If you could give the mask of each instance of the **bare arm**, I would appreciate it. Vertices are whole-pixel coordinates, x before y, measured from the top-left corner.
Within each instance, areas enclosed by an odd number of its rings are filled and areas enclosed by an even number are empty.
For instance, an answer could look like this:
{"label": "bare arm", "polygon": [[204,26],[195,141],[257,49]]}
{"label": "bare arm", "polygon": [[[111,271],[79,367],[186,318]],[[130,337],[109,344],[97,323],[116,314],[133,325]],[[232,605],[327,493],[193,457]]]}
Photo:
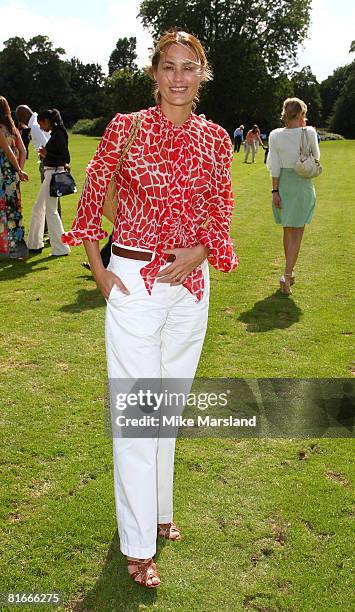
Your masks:
{"label": "bare arm", "polygon": [[[4,151],[5,155],[13,167],[19,175],[20,180],[24,181],[28,180],[28,175],[24,172],[22,170],[21,164],[20,164],[8,143],[4,134],[0,129],[0,148]],[[21,138],[22,145],[24,146],[22,140]],[[26,151],[25,156],[26,158]]]}
{"label": "bare arm", "polygon": [[17,172],[20,172],[21,168],[19,162],[18,162],[16,157],[8,143],[5,136],[4,137],[4,133],[0,129],[0,147],[4,152],[7,158],[10,162],[11,164]]}
{"label": "bare arm", "polygon": [[17,147],[19,151],[19,165],[21,169],[23,169],[25,165],[26,159],[26,150],[23,141],[19,132],[17,132],[17,142],[16,140]]}
{"label": "bare arm", "polygon": [[272,190],[278,190],[279,188],[279,177],[272,177]]}
{"label": "bare arm", "polygon": [[281,162],[276,146],[275,139],[276,135],[274,131],[272,131],[269,136],[269,151],[267,159],[267,167],[271,175],[272,179],[272,191],[275,191],[272,194],[272,201],[273,205],[277,208],[282,208],[280,195],[278,191],[279,187],[280,176],[281,168]]}
{"label": "bare arm", "polygon": [[272,189],[275,193],[272,193],[272,201],[275,207],[278,208],[282,208],[281,201],[281,200],[278,189],[279,189],[279,177],[272,177]]}
{"label": "bare arm", "polygon": [[107,300],[114,284],[116,284],[122,292],[128,295],[129,291],[122,282],[119,277],[112,272],[108,271],[103,265],[99,249],[99,240],[91,241],[83,239],[83,243],[89,260],[91,270],[95,279],[96,283],[104,298]]}

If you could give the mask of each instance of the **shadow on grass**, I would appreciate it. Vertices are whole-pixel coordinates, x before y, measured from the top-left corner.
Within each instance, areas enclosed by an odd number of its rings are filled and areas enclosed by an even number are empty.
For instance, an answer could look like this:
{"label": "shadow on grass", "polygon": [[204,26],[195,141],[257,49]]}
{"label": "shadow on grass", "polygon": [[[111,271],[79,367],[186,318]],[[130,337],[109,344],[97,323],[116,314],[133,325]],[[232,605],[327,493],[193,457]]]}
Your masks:
{"label": "shadow on grass", "polygon": [[284,329],[288,328],[300,320],[303,311],[298,307],[290,296],[286,296],[277,290],[274,294],[260,301],[255,303],[251,309],[240,314],[237,319],[247,324],[246,332],[260,333],[270,331],[274,329]]}
{"label": "shadow on grass", "polygon": [[[80,601],[69,603],[69,610],[76,612],[87,611],[114,612],[126,612],[139,610],[143,606],[153,604],[157,598],[157,589],[151,589],[145,588],[137,584],[129,577],[126,558],[119,550],[119,540],[117,531],[116,531],[104,562],[102,571],[94,587]],[[157,548],[157,553],[154,559],[157,562],[160,552],[165,544],[165,540],[160,539]]]}
{"label": "shadow on grass", "polygon": [[34,259],[30,258],[26,260],[11,259],[0,259],[0,272],[2,281],[10,280],[10,281],[20,277],[24,277],[28,274],[39,271],[48,270],[48,266],[42,267],[37,267],[38,265],[49,261],[53,262],[54,258],[50,256],[46,256],[48,257],[38,259]]}
{"label": "shadow on grass", "polygon": [[101,307],[105,306],[105,301],[102,295],[95,285],[95,288],[91,290],[81,289],[77,291],[77,298],[75,303],[63,305],[59,310],[66,313],[76,313]]}

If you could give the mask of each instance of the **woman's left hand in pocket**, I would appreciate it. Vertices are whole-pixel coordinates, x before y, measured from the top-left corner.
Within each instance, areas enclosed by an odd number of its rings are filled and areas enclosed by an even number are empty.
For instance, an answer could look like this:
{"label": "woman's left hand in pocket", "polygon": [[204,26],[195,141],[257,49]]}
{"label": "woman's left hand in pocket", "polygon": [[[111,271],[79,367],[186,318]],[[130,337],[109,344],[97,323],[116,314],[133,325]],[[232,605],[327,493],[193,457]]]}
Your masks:
{"label": "woman's left hand in pocket", "polygon": [[172,254],[176,257],[172,263],[157,274],[157,282],[168,283],[173,286],[179,285],[184,283],[188,275],[206,259],[209,253],[208,248],[202,245],[198,245],[194,247],[169,249],[161,251],[166,254]]}

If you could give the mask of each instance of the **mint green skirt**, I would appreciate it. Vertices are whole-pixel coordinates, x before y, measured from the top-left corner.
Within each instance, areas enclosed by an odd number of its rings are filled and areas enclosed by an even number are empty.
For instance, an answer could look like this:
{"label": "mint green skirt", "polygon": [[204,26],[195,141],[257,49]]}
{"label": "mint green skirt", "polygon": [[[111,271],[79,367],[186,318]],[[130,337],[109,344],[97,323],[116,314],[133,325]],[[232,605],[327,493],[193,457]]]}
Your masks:
{"label": "mint green skirt", "polygon": [[306,179],[300,176],[291,168],[282,168],[281,171],[279,185],[279,191],[282,208],[279,209],[272,205],[275,222],[285,227],[301,227],[311,222],[316,202],[316,196],[314,187],[311,179]]}

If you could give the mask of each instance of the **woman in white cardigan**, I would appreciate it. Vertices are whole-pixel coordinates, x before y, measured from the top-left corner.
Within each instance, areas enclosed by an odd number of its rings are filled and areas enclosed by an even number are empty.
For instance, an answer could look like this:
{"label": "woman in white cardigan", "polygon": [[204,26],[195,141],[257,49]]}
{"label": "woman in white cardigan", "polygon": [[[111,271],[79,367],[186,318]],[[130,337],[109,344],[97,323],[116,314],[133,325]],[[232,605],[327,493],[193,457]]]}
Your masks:
{"label": "woman in white cardigan", "polygon": [[286,127],[273,130],[269,136],[269,152],[267,160],[267,165],[272,177],[272,205],[275,223],[283,226],[283,241],[285,257],[285,270],[280,279],[280,287],[282,292],[288,295],[292,293],[291,286],[295,283],[294,269],[299,253],[305,225],[311,222],[316,201],[316,195],[311,179],[301,177],[293,170],[299,157],[302,128],[306,127],[309,145],[315,158],[319,160],[320,154],[316,131],[313,127],[307,127],[306,122],[307,105],[297,97],[284,100],[281,118]]}

